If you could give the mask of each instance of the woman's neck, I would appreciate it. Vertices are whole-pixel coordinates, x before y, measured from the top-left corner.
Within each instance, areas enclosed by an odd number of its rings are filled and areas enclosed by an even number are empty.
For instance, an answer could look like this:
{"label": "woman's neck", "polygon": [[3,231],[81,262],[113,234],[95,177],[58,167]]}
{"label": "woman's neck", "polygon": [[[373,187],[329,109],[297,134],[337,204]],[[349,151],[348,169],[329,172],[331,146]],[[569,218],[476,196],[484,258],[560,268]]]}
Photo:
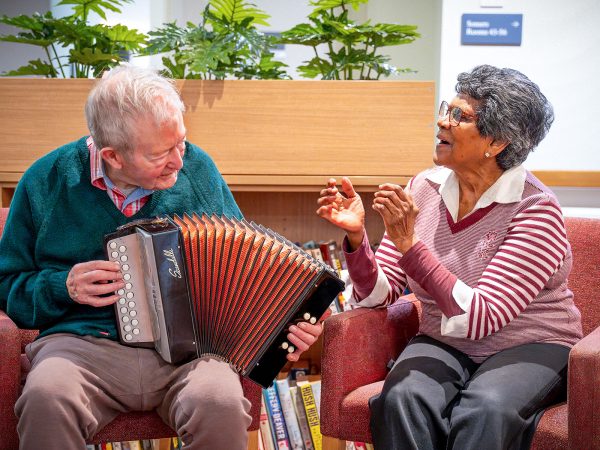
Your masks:
{"label": "woman's neck", "polygon": [[493,167],[488,167],[473,171],[455,171],[459,184],[459,206],[457,220],[460,220],[471,212],[483,194],[499,179],[503,172],[495,163]]}

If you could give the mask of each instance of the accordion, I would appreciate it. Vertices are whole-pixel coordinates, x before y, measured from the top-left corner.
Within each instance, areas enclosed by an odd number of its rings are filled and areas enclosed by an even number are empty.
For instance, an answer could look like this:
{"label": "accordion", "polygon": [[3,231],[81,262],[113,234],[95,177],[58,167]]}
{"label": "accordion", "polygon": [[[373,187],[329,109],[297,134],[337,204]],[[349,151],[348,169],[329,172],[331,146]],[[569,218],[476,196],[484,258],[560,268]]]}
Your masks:
{"label": "accordion", "polygon": [[215,357],[227,362],[240,374],[265,387],[269,387],[287,361],[286,354],[294,351],[294,346],[287,339],[289,326],[301,321],[316,322],[345,286],[335,271],[274,231],[252,222],[232,218],[191,214],[134,221],[105,236],[104,246],[108,259],[119,262],[126,286],[117,292],[120,296],[115,306],[120,341],[125,345],[155,348],[165,361],[176,364],[205,356]]}

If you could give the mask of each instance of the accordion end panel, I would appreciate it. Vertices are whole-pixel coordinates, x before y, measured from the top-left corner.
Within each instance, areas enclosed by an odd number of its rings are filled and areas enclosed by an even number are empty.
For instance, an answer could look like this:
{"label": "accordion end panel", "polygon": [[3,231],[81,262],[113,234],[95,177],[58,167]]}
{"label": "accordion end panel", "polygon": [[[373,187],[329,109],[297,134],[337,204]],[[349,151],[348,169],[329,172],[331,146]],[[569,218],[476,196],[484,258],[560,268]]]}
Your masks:
{"label": "accordion end panel", "polygon": [[[331,303],[344,288],[344,284],[340,279],[324,270],[319,283],[312,288],[308,294],[307,298],[295,315],[290,324],[306,320],[307,317],[313,317],[320,318],[326,311]],[[246,375],[250,379],[262,386],[266,388],[272,384],[277,375],[285,365],[287,361],[287,352],[284,348],[287,337],[289,326],[286,326],[282,332],[274,338],[271,344],[263,355]]]}

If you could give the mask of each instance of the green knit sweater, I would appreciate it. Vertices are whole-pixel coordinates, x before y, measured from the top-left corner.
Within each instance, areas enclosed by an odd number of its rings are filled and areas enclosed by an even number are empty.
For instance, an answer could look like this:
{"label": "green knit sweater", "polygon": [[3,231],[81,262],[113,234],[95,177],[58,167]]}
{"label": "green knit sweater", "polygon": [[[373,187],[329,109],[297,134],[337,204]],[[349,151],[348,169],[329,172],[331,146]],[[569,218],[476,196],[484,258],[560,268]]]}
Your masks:
{"label": "green knit sweater", "polygon": [[116,320],[113,306],[97,308],[76,303],[69,297],[66,287],[67,274],[75,263],[104,259],[103,236],[121,225],[136,219],[164,214],[180,214],[193,212],[241,217],[240,211],[229,189],[210,157],[198,147],[187,143],[184,164],[175,185],[169,189],[155,192],[139,212],[128,218],[117,209],[106,192],[91,185],[89,153],[85,137],[78,141],[62,146],[38,160],[27,170],[17,187],[0,244],[0,309],[4,310],[20,328],[40,329],[40,336],[61,332],[117,339]]}

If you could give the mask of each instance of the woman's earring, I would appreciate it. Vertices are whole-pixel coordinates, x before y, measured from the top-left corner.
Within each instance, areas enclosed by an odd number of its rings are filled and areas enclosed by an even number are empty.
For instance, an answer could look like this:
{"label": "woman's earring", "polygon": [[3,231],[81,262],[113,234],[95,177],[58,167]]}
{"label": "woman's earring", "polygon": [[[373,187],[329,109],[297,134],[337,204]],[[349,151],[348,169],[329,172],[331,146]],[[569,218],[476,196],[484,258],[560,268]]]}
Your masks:
{"label": "woman's earring", "polygon": [[490,157],[490,153],[489,152],[485,152],[485,154],[484,154],[486,158],[489,158]]}

